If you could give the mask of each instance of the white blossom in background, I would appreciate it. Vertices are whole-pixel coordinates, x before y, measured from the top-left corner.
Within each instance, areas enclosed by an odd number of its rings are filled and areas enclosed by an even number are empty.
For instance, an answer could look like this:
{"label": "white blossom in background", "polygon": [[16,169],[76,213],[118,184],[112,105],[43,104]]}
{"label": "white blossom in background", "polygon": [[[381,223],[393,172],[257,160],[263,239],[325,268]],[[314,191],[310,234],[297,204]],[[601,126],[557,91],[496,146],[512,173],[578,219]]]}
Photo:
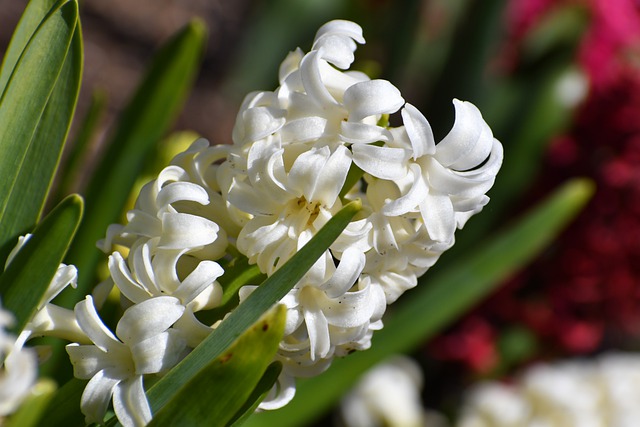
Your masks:
{"label": "white blossom in background", "polygon": [[442,427],[446,426],[444,418],[432,412],[425,410],[422,403],[421,392],[424,385],[423,375],[420,367],[414,360],[405,356],[395,356],[385,362],[374,367],[364,374],[353,389],[342,398],[340,408],[341,419],[346,427]]}
{"label": "white blossom in background", "polygon": [[474,386],[468,393],[457,427],[629,427],[636,426],[640,417],[640,356],[632,353],[608,353],[594,360],[565,361],[553,364],[539,364],[525,371],[523,375],[511,384],[488,382]]}
{"label": "white blossom in background", "polygon": [[[37,356],[34,350],[29,348],[23,347],[16,343],[16,337],[8,333],[7,330],[13,323],[14,319],[12,313],[0,307],[0,417],[9,415],[17,410],[34,385],[38,376]],[[0,418],[0,425],[3,420]]]}

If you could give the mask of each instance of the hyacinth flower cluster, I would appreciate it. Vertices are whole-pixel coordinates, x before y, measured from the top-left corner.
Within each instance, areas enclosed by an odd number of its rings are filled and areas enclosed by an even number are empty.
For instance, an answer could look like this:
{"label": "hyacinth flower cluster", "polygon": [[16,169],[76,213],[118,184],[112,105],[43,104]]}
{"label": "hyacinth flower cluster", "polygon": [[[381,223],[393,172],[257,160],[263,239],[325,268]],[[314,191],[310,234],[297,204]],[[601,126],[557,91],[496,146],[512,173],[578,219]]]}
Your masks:
{"label": "hyacinth flower cluster", "polygon": [[[224,289],[220,283],[226,267],[241,257],[267,277],[275,273],[347,203],[360,199],[362,210],[281,302],[287,308],[285,332],[275,359],[284,367],[273,390],[259,406],[263,410],[280,408],[295,394],[295,378],[317,375],[329,367],[333,358],[370,347],[373,332],[383,327],[382,318],[387,306],[395,301],[454,244],[454,234],[489,201],[487,196],[502,162],[502,148],[474,104],[453,100],[456,117],[451,131],[437,144],[427,119],[401,96],[400,91],[386,80],[372,80],[361,72],[350,70],[357,45],[365,42],[358,24],[336,19],[319,28],[310,51],[294,50],[283,60],[279,73],[280,86],[274,91],[254,92],[246,96],[237,117],[230,144],[212,146],[204,139],[197,140],[141,189],[134,208],[127,213],[127,223],[111,225],[99,246],[108,256],[109,278],[75,307],[75,317],[85,339],[66,346],[77,377],[89,380],[80,404],[88,422],[101,422],[112,400],[117,419],[125,426],[144,425],[153,417],[144,392],[144,376],[162,374],[174,366],[215,329],[220,319],[210,321],[206,313],[222,305]],[[114,333],[104,325],[97,311],[114,286],[119,293],[124,311]],[[257,287],[252,282],[237,291],[240,305]],[[403,125],[390,128],[387,118],[396,113]]]}

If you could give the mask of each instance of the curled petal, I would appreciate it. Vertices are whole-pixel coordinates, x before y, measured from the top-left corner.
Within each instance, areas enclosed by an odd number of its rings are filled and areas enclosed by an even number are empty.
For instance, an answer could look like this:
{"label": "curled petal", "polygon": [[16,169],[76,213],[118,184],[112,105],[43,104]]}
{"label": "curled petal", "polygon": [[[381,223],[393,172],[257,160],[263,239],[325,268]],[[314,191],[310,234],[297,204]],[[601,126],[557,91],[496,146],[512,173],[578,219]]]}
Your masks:
{"label": "curled petal", "polygon": [[151,421],[152,417],[151,409],[146,397],[143,386],[143,378],[140,374],[136,376],[126,380],[117,385],[114,390],[113,397],[114,410],[119,421],[125,427],[144,427]]}
{"label": "curled petal", "polygon": [[120,342],[103,323],[96,310],[91,296],[87,295],[84,299],[76,304],[74,310],[77,321],[80,327],[97,347],[104,351],[115,345],[122,345]]}
{"label": "curled petal", "polygon": [[407,166],[410,155],[410,151],[399,148],[379,147],[373,145],[363,144],[357,144],[352,146],[353,162],[359,167],[366,172],[377,178],[391,180],[395,180],[403,178],[407,173]]}
{"label": "curled petal", "polygon": [[180,318],[185,309],[178,299],[170,296],[161,296],[146,300],[127,309],[122,316],[116,328],[116,333],[123,342],[131,345],[140,342],[165,331]]}
{"label": "curled petal", "polygon": [[357,83],[348,88],[344,95],[344,104],[349,112],[349,121],[360,121],[367,117],[387,113],[391,113],[395,112],[404,104],[404,100],[401,95],[399,90],[389,82],[385,80],[372,80]]}
{"label": "curled petal", "polygon": [[342,255],[339,263],[335,271],[332,275],[330,280],[326,284],[321,287],[329,298],[336,298],[342,296],[351,288],[364,268],[365,262],[365,256],[363,252],[356,248],[348,248]]}
{"label": "curled petal", "polygon": [[87,424],[97,423],[102,424],[107,409],[112,397],[114,389],[121,379],[111,377],[105,373],[105,370],[101,370],[88,382],[82,394],[81,401],[81,408],[82,412],[85,416],[85,420]]}
{"label": "curled petal", "polygon": [[331,95],[323,82],[320,70],[319,60],[320,62],[320,51],[310,51],[302,60],[300,66],[301,79],[306,92],[311,100],[312,100],[319,106],[331,106],[338,107],[338,103],[336,101]]}
{"label": "curled petal", "polygon": [[435,153],[436,149],[435,141],[432,130],[428,121],[420,111],[411,104],[407,103],[401,113],[406,131],[413,149],[413,160],[426,155],[430,155]]}
{"label": "curled petal", "polygon": [[413,173],[414,179],[413,183],[409,191],[403,196],[384,205],[381,211],[384,215],[391,216],[398,216],[414,210],[418,207],[427,196],[429,192],[428,187],[423,178],[421,169],[419,165],[414,163],[410,165],[410,169]]}
{"label": "curled petal", "polygon": [[448,242],[452,241],[456,225],[455,217],[451,201],[448,195],[434,194],[428,194],[420,205],[420,210],[424,223],[424,225],[431,239],[438,242]]}
{"label": "curled petal", "polygon": [[331,342],[329,333],[327,320],[322,310],[317,307],[313,304],[312,306],[306,306],[303,312],[310,343],[310,356],[311,360],[321,359],[327,356],[331,347]]}
{"label": "curled petal", "polygon": [[309,200],[315,200],[319,201],[325,206],[330,208],[334,205],[343,186],[351,164],[351,154],[346,147],[339,145],[326,161],[321,170],[321,172],[317,177],[315,186]]}
{"label": "curled petal", "polygon": [[277,381],[274,385],[272,389],[266,397],[260,404],[258,409],[265,410],[272,410],[281,408],[290,402],[293,398],[295,394],[295,378],[291,375],[288,374],[283,371],[279,376]]}
{"label": "curled petal", "polygon": [[147,299],[151,296],[150,292],[146,289],[132,276],[126,263],[122,256],[119,252],[114,252],[109,258],[108,263],[109,271],[114,282],[122,294],[131,301],[135,303],[141,302]]}
{"label": "curled petal", "polygon": [[331,299],[328,298],[318,302],[326,318],[326,321],[332,325],[343,328],[352,328],[361,326],[367,324],[371,319],[372,315],[380,310],[379,303],[381,301],[376,301],[375,295],[371,291],[371,285],[365,288],[354,292],[348,292],[339,298]]}
{"label": "curled petal", "polygon": [[164,213],[161,218],[163,231],[158,244],[160,248],[172,249],[193,248],[210,244],[217,238],[219,227],[216,223],[200,216],[182,213]]}
{"label": "curled petal", "polygon": [[314,43],[313,50],[320,50],[322,59],[323,59],[341,69],[347,69],[354,62],[354,52],[356,48],[354,41],[350,38],[335,34],[329,34],[323,36]]}
{"label": "curled petal", "polygon": [[379,141],[384,142],[390,142],[393,138],[390,132],[385,128],[358,122],[343,122],[341,124],[340,138],[345,142],[355,144],[368,144]]}
{"label": "curled petal", "polygon": [[184,305],[188,304],[202,292],[203,292],[205,288],[212,285],[215,280],[224,274],[224,270],[217,262],[206,260],[200,262],[196,268],[190,273],[180,285],[173,295],[181,300]]}
{"label": "curled petal", "polygon": [[174,182],[168,184],[162,188],[158,194],[157,202],[159,206],[165,206],[180,201],[190,201],[198,203],[202,205],[207,205],[209,202],[209,198],[206,190],[199,185],[189,182]]}
{"label": "curled petal", "polygon": [[[454,99],[455,115],[455,121],[451,130],[438,144],[436,148],[436,153],[434,157],[445,167],[451,167],[455,164],[456,169],[463,170],[476,166],[487,157],[491,149],[491,145],[492,137],[486,134],[484,139],[485,143],[476,148],[478,142],[483,133],[487,133],[486,124],[482,118],[480,111],[472,104]],[[479,162],[476,158],[480,158]],[[471,161],[476,164],[471,164]]]}
{"label": "curled petal", "polygon": [[285,116],[285,111],[270,107],[253,107],[243,112],[242,117],[244,125],[244,140],[253,142],[259,140],[268,136],[279,130],[286,122]]}
{"label": "curled petal", "polygon": [[342,35],[350,38],[361,44],[365,44],[365,39],[363,38],[362,29],[358,24],[351,21],[343,20],[332,20],[321,26],[316,33],[315,38],[315,42],[328,35]]}
{"label": "curled petal", "polygon": [[285,59],[281,64],[279,68],[279,83],[282,85],[287,77],[288,76],[299,68],[300,62],[304,54],[300,48],[298,48],[295,50],[290,52]]}

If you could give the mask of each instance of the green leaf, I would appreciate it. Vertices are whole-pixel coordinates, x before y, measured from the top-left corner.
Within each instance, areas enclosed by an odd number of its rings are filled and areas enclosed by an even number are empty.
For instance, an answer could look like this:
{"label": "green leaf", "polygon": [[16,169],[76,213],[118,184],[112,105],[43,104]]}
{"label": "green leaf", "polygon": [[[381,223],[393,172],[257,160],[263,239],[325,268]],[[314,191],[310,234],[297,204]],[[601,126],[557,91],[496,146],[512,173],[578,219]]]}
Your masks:
{"label": "green leaf", "polygon": [[13,313],[16,319],[13,331],[19,333],[33,316],[58,268],[75,233],[82,215],[83,205],[82,199],[77,195],[71,195],[65,199],[47,215],[35,229],[32,235],[14,257],[0,277],[0,296],[4,308]]}
{"label": "green leaf", "polygon": [[6,50],[0,69],[0,98],[4,91],[7,83],[20,57],[32,36],[45,17],[59,0],[31,0],[28,3],[14,31],[9,45]]}
{"label": "green leaf", "polygon": [[40,215],[60,157],[77,98],[80,81],[82,55],[80,34],[77,25],[78,8],[74,0],[60,3],[49,13],[33,35],[16,64],[0,101],[0,265],[4,261],[16,237],[29,231],[36,223]]}
{"label": "green leaf", "polygon": [[305,425],[320,415],[334,404],[355,382],[362,373],[393,354],[409,352],[441,330],[494,290],[511,274],[531,261],[583,207],[593,192],[593,184],[585,180],[573,180],[559,188],[551,197],[531,211],[522,219],[484,244],[483,248],[462,259],[453,267],[433,276],[423,276],[417,288],[411,291],[391,316],[385,319],[385,327],[374,334],[371,349],[336,360],[328,371],[321,375],[299,383],[294,400],[280,410],[260,413],[250,418],[244,426],[280,427]]}
{"label": "green leaf", "polygon": [[18,410],[10,417],[6,427],[37,427],[42,425],[42,418],[45,416],[47,407],[56,390],[56,384],[52,380],[46,379],[40,379],[34,386],[27,397],[22,403]]}
{"label": "green leaf", "polygon": [[53,427],[85,427],[85,417],[81,412],[80,404],[82,394],[86,386],[88,381],[73,378],[59,388],[50,400],[45,412],[46,422],[41,424]]}
{"label": "green leaf", "polygon": [[244,333],[222,354],[210,362],[174,394],[171,400],[159,410],[148,427],[178,425],[186,427],[212,426],[225,426],[244,405],[272,361],[275,355],[283,335],[286,316],[286,306],[278,305],[263,316],[260,320]]}
{"label": "green leaf", "polygon": [[107,106],[107,94],[101,91],[97,91],[93,93],[89,106],[83,119],[78,126],[75,139],[71,144],[71,149],[63,169],[60,172],[60,183],[57,187],[58,197],[78,190],[77,180],[81,179],[80,174],[82,167],[82,162],[86,157],[96,133]]}
{"label": "green leaf", "polygon": [[274,361],[268,366],[264,374],[243,406],[233,417],[228,424],[230,426],[237,427],[241,425],[254,413],[258,406],[266,397],[276,382],[282,370],[282,363],[278,361]]}
{"label": "green leaf", "polygon": [[340,234],[349,223],[353,217],[361,208],[361,201],[354,201],[344,207],[299,251],[287,262],[265,281],[235,310],[192,352],[181,362],[156,383],[148,392],[149,401],[153,410],[157,410],[170,400],[175,390],[193,378],[211,359],[219,356],[248,328],[256,322],[264,312],[268,310],[271,306],[282,299],[304,275]]}
{"label": "green leaf", "polygon": [[196,74],[204,48],[205,30],[201,21],[194,20],[178,33],[157,53],[142,82],[122,114],[107,150],[91,179],[86,191],[86,214],[77,236],[69,252],[68,261],[77,266],[79,271],[78,293],[62,295],[59,304],[71,308],[80,296],[86,294],[93,284],[95,268],[100,258],[100,253],[96,248],[96,242],[104,236],[108,225],[117,221],[127,200],[129,192],[140,172],[148,155],[169,129],[180,110]]}

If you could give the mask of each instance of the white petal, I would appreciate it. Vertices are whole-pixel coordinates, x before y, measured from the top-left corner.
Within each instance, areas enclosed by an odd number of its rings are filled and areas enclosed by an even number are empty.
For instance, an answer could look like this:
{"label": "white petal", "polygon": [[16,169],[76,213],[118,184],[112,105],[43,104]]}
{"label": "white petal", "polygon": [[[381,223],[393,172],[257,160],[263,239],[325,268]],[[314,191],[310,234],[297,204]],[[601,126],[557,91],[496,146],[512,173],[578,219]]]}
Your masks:
{"label": "white petal", "polygon": [[399,90],[388,81],[379,79],[357,83],[348,88],[344,95],[344,104],[349,112],[349,121],[359,121],[369,116],[387,113],[394,113],[404,104],[404,100],[401,95]]}
{"label": "white petal", "polygon": [[348,289],[352,287],[362,271],[365,264],[365,257],[364,253],[356,248],[348,248],[342,255],[339,263],[335,271],[326,286],[321,287],[330,298],[336,298],[344,294]]}
{"label": "white petal", "polygon": [[78,323],[81,328],[91,340],[97,346],[104,351],[115,345],[122,345],[120,342],[102,322],[94,306],[92,297],[88,295],[84,299],[76,304],[74,310]]}
{"label": "white petal", "polygon": [[[442,165],[447,167],[451,166],[473,150],[484,130],[486,125],[479,110],[472,104],[468,102],[464,102],[454,99],[453,101],[455,109],[455,122],[450,132],[437,144],[435,157]],[[484,157],[486,158],[491,148],[490,144]]]}
{"label": "white petal", "polygon": [[143,427],[151,421],[152,417],[152,413],[143,388],[143,378],[140,374],[136,376],[126,380],[117,385],[114,391],[113,398],[114,410],[119,421],[125,427]]}
{"label": "white petal", "polygon": [[153,374],[163,372],[170,369],[178,363],[184,355],[186,347],[186,342],[181,332],[177,330],[170,329],[167,331],[153,336],[131,345],[131,352],[135,367],[136,374]]}
{"label": "white petal", "polygon": [[244,140],[252,142],[266,137],[278,131],[286,122],[285,116],[285,111],[270,107],[253,107],[243,113],[242,118],[244,125]]}
{"label": "white petal", "polygon": [[340,35],[333,34],[329,35],[325,35],[314,43],[313,49],[321,52],[321,58],[341,69],[347,69],[354,62],[354,52],[356,48],[356,45],[352,39]]}
{"label": "white petal", "polygon": [[349,37],[361,44],[365,43],[362,33],[362,28],[355,22],[344,20],[332,20],[321,26],[317,31],[314,40],[318,40],[324,36],[332,34],[337,34]]}
{"label": "white petal", "polygon": [[158,194],[157,202],[159,206],[165,206],[180,201],[192,201],[204,205],[209,204],[209,198],[206,190],[199,185],[191,182],[172,182],[163,187]]}
{"label": "white petal", "polygon": [[343,122],[341,124],[340,139],[348,143],[357,144],[367,144],[380,141],[384,142],[388,142],[392,140],[392,135],[386,128],[381,127],[358,122]]}
{"label": "white petal", "polygon": [[413,159],[427,155],[435,154],[436,148],[435,141],[432,130],[429,123],[419,110],[407,102],[401,113],[406,131],[411,142],[413,150]]}
{"label": "white petal", "polygon": [[197,296],[208,286],[212,285],[212,283],[225,273],[222,268],[217,262],[206,260],[199,263],[195,270],[190,273],[180,285],[176,292],[172,295],[180,299],[185,306]]}
{"label": "white petal", "polygon": [[398,216],[415,210],[428,195],[429,191],[422,175],[420,166],[416,164],[411,164],[409,169],[413,172],[414,179],[413,183],[409,191],[403,196],[384,205],[381,211],[384,215],[391,216]]}
{"label": "white petal", "polygon": [[325,206],[329,208],[334,205],[343,186],[351,164],[351,154],[346,147],[339,145],[326,161],[321,170],[321,172],[317,178],[315,187],[313,191],[310,195],[310,200],[319,201]]}
{"label": "white petal", "polygon": [[103,419],[112,396],[115,387],[122,380],[115,378],[110,378],[102,369],[89,381],[82,394],[81,401],[81,409],[86,418],[86,424],[96,423],[103,424]]}
{"label": "white petal", "polygon": [[73,366],[74,376],[80,379],[90,379],[107,365],[108,358],[106,353],[94,345],[80,345],[76,343],[72,343],[65,347]]}
{"label": "white petal", "polygon": [[432,194],[428,194],[420,205],[420,209],[425,226],[431,239],[440,242],[448,242],[452,240],[455,230],[456,225],[454,213],[450,198],[446,195]]}
{"label": "white petal", "polygon": [[285,126],[281,129],[281,139],[282,143],[294,142],[306,142],[318,139],[324,134],[327,125],[327,121],[325,118],[314,116],[310,116],[288,121]]}
{"label": "white petal", "polygon": [[304,54],[300,48],[298,48],[295,50],[290,52],[280,65],[279,70],[279,83],[282,85],[287,77],[293,72],[297,70],[299,67],[300,62]]}
{"label": "white petal", "polygon": [[295,394],[295,380],[294,376],[288,374],[283,371],[279,376],[277,382],[264,400],[259,404],[259,409],[264,410],[272,410],[281,408],[290,402],[293,398]]}
{"label": "white petal", "polygon": [[162,233],[158,246],[162,248],[172,249],[193,248],[206,245],[211,243],[216,239],[219,228],[217,224],[205,218],[195,215],[180,213],[164,213],[161,218],[162,222]]}
{"label": "white petal", "polygon": [[403,178],[408,173],[408,161],[411,155],[409,151],[400,148],[378,147],[373,145],[357,144],[352,146],[353,162],[364,171],[380,179],[395,180]]}
{"label": "white petal", "polygon": [[314,306],[305,306],[304,313],[305,322],[309,337],[310,345],[310,354],[311,360],[321,359],[329,353],[330,349],[330,338],[327,320],[321,310]]}
{"label": "white petal", "polygon": [[184,311],[184,306],[181,305],[179,299],[169,296],[160,296],[142,302],[127,309],[122,316],[116,328],[116,333],[123,342],[131,345],[163,332],[179,319]]}
{"label": "white petal", "polygon": [[339,107],[336,101],[330,94],[322,80],[319,65],[320,58],[319,56],[319,51],[311,51],[301,60],[300,68],[301,76],[304,87],[311,100],[319,106],[332,106]]}
{"label": "white petal", "polygon": [[141,286],[141,285],[131,274],[125,261],[119,252],[115,252],[108,258],[108,266],[110,274],[115,284],[123,295],[133,302],[138,303],[148,299],[151,295],[148,290]]}

